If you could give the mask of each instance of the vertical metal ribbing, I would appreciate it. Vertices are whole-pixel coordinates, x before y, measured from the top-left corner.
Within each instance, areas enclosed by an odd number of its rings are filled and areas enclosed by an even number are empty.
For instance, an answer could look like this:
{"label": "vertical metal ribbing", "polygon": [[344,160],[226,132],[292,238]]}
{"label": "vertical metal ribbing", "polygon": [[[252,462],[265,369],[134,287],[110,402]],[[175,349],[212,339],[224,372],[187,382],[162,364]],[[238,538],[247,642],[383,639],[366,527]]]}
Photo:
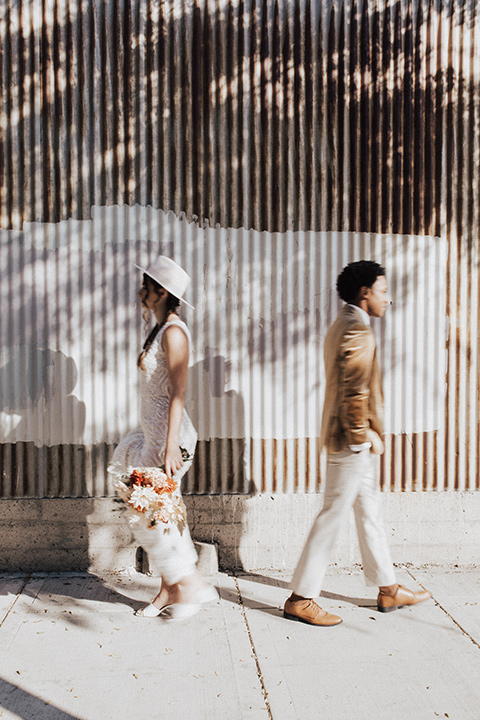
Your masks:
{"label": "vertical metal ribbing", "polygon": [[350,11],[349,27],[347,33],[349,53],[348,60],[347,107],[348,105],[347,121],[348,171],[346,181],[349,187],[348,204],[346,208],[347,218],[347,229],[357,228],[357,216],[359,205],[359,189],[358,144],[359,140],[358,119],[358,104],[360,87],[358,45],[358,21],[359,17],[357,0],[352,0]]}
{"label": "vertical metal ribbing", "polygon": [[10,26],[10,9],[7,7],[0,17],[0,41],[5,52],[0,53],[0,75],[2,90],[0,97],[0,110],[1,114],[0,131],[1,146],[2,150],[0,157],[0,170],[2,174],[2,181],[0,187],[0,220],[2,228],[11,226],[11,220],[8,216],[8,211],[11,206],[11,201],[9,198],[9,183],[7,179],[8,174],[11,169],[13,155],[10,149],[9,138],[10,132],[9,130],[10,122],[8,105],[9,101],[9,66],[11,54],[8,51],[9,34]]}
{"label": "vertical metal ribbing", "polygon": [[[475,179],[480,168],[480,145],[477,141],[477,130],[480,125],[480,92],[478,67],[480,67],[480,14],[475,4],[472,8],[474,32],[470,58],[470,101],[472,106],[469,133],[472,158],[471,194],[472,208],[471,220],[473,253],[472,292],[476,298],[480,296],[480,255],[478,245],[474,240],[480,236],[480,188]],[[473,310],[472,314],[471,341],[471,376],[472,387],[477,388],[472,394],[475,399],[470,406],[469,424],[472,440],[470,448],[470,487],[476,489],[478,485],[478,466],[480,455],[480,424],[477,420],[477,416],[480,409],[479,355],[480,347],[480,303],[477,299],[476,305],[477,311]]]}
{"label": "vertical metal ribbing", "polygon": [[[434,212],[433,179],[435,129],[434,124],[434,84],[433,77],[432,38],[435,30],[432,26],[433,2],[429,1],[425,9],[419,7],[416,26],[415,53],[415,105],[416,109],[415,140],[413,214],[416,232],[433,233],[432,218]],[[420,450],[417,455],[416,489],[432,490],[436,482],[434,447],[436,438],[434,433],[430,432],[416,442]],[[423,272],[423,283],[428,282],[427,272]],[[424,190],[422,194],[422,183]]]}
{"label": "vertical metal ribbing", "polygon": [[[417,9],[417,18],[412,17],[411,66],[411,127],[410,184],[411,190],[409,194],[410,210],[411,215],[409,232],[416,234],[425,234],[423,189],[426,185],[424,174],[424,127],[425,111],[424,107],[425,89],[425,71],[424,66],[425,56],[424,19],[423,7],[420,3]],[[412,439],[412,489],[416,491],[422,490],[424,485],[424,471],[426,466],[424,453],[426,437],[415,435]],[[428,288],[428,279],[424,276],[422,264],[420,263],[414,268],[415,278],[415,287],[418,287],[419,300],[424,307],[428,302],[428,294],[425,290],[426,282]],[[415,345],[414,350],[416,362],[420,367],[423,351],[422,347],[424,338],[421,329],[417,326],[414,341]],[[412,388],[412,404],[415,400],[417,387]]]}
{"label": "vertical metal ribbing", "polygon": [[[98,7],[86,0],[46,0],[40,12],[38,3],[25,2],[8,7],[2,23],[7,51],[3,56],[3,75],[16,71],[26,82],[5,83],[4,103],[8,117],[14,104],[21,108],[18,141],[30,149],[27,132],[41,128],[47,143],[35,143],[39,162],[29,166],[11,133],[13,122],[6,122],[6,160],[11,162],[3,190],[2,210],[15,208],[16,218],[6,217],[3,226],[34,218],[34,178],[27,168],[40,170],[40,218],[87,217],[92,203],[153,204],[229,226],[262,227],[266,229],[339,227],[377,229],[381,197],[383,232],[414,229],[435,221],[439,202],[439,133],[424,132],[433,119],[434,131],[442,118],[440,77],[446,63],[437,63],[443,25],[451,21],[450,6],[440,9],[433,0],[364,0],[327,4],[243,1],[219,3],[113,1]],[[32,102],[38,104],[40,126],[31,121]],[[322,206],[329,213],[334,192],[335,217],[322,219]],[[18,156],[18,176],[12,173],[11,159]],[[333,183],[321,183],[325,166]],[[393,143],[393,156],[389,161],[389,146]],[[22,186],[29,188],[22,201]]]}
{"label": "vertical metal ribbing", "polygon": [[389,191],[390,183],[390,175],[392,168],[392,135],[390,131],[392,118],[393,78],[392,43],[391,0],[386,0],[383,16],[383,23],[380,27],[379,34],[381,45],[381,78],[379,82],[379,92],[381,100],[380,119],[380,131],[381,135],[380,148],[380,198],[381,205],[379,230],[384,233],[390,231],[390,216],[391,200]]}
{"label": "vertical metal ribbing", "polygon": [[404,57],[402,86],[403,104],[403,133],[401,139],[403,150],[403,166],[402,170],[403,192],[403,199],[401,213],[401,231],[405,234],[413,233],[412,224],[412,181],[413,159],[412,152],[414,137],[414,114],[415,110],[413,102],[413,33],[412,0],[408,0],[406,11],[402,24],[403,28],[402,48]]}
{"label": "vertical metal ribbing", "polygon": [[[17,12],[13,9],[7,8],[2,23],[1,41],[5,51],[2,55],[2,78],[4,87],[2,94],[2,137],[4,150],[3,161],[5,179],[2,185],[2,199],[3,203],[2,222],[5,222],[7,227],[11,227],[14,219],[12,210],[15,196],[15,184],[12,159],[14,155],[15,129],[14,116],[15,110],[12,90],[14,67],[14,42],[11,35],[12,25],[18,23]],[[8,489],[15,493],[19,485],[18,460],[14,446],[7,455]],[[11,371],[5,375],[5,384],[12,388],[12,401],[18,391],[18,377],[16,369],[12,367]],[[6,260],[13,271],[14,265],[14,253],[13,248],[8,254]],[[7,320],[8,338],[13,343],[13,328]],[[12,311],[10,307],[8,320],[11,321]]]}
{"label": "vertical metal ribbing", "polygon": [[[11,270],[6,282],[22,307],[19,314],[8,308],[0,319],[10,348],[18,345],[16,322],[31,329],[28,340],[31,356],[6,371],[17,407],[28,362],[39,387],[43,371],[37,350],[61,351],[84,327],[93,353],[79,370],[76,391],[92,405],[108,407],[110,390],[103,386],[99,369],[109,363],[119,390],[127,365],[121,353],[109,358],[108,337],[128,324],[117,298],[123,293],[135,294],[125,269],[135,253],[105,250],[121,234],[133,240],[141,227],[149,226],[151,256],[161,241],[167,253],[177,244],[176,230],[158,230],[154,214],[146,211],[138,225],[128,214],[115,225],[97,208],[134,207],[170,211],[191,221],[198,217],[197,232],[208,222],[211,235],[196,245],[191,267],[199,294],[205,282],[215,282],[216,248],[226,241],[233,268],[242,226],[243,277],[229,279],[224,299],[207,293],[208,303],[224,302],[229,316],[224,324],[208,313],[196,338],[199,347],[232,347],[244,340],[238,328],[248,318],[251,343],[264,346],[266,355],[280,357],[290,339],[292,317],[302,340],[291,351],[296,364],[308,353],[306,377],[296,378],[291,390],[299,399],[302,385],[320,373],[321,350],[301,314],[304,307],[321,314],[314,289],[335,283],[324,266],[296,274],[295,258],[282,250],[293,236],[249,238],[250,229],[270,234],[294,232],[297,251],[314,258],[319,231],[332,230],[330,263],[345,256],[341,231],[447,236],[450,250],[445,308],[450,322],[445,429],[388,438],[383,467],[385,487],[399,490],[476,489],[479,483],[478,274],[479,188],[479,26],[477,5],[459,0],[351,0],[317,3],[307,0],[164,0],[113,0],[101,4],[83,0],[5,2],[0,19],[1,147],[0,227],[24,231],[30,222],[57,224],[44,232],[38,224],[34,244],[6,243],[0,248],[1,262]],[[101,447],[77,451],[70,441],[36,451],[19,442],[3,447],[3,492],[8,495],[104,493],[101,477],[113,436],[108,412],[93,428]],[[265,491],[298,492],[318,488],[319,462],[313,438],[246,438],[258,487]],[[240,472],[242,445],[233,438],[214,439],[199,449],[197,492],[244,491],[247,482]],[[268,384],[290,390],[288,370],[265,360],[258,371],[266,401],[264,426],[283,405],[274,397],[268,407]],[[67,401],[54,418],[37,411],[25,421],[51,435],[59,422],[64,438],[69,438]],[[68,399],[71,379],[67,365],[58,365],[58,386]],[[420,289],[429,286],[428,270],[419,262],[412,272]],[[417,331],[412,351],[419,361],[429,339]],[[235,404],[221,407],[225,425],[235,426]],[[408,319],[399,315],[397,345],[406,342]],[[298,398],[291,406],[300,426],[307,411]],[[207,424],[215,402],[206,394],[202,416]],[[121,350],[135,354],[137,336],[129,335]],[[246,353],[239,358],[242,377],[252,358]],[[269,279],[272,296],[253,290]],[[259,390],[251,379],[244,391],[252,398]],[[70,218],[85,223],[81,228],[64,225]],[[92,273],[96,251],[104,254]],[[419,303],[429,303],[428,295],[419,291]],[[404,400],[412,400],[414,389],[406,388]],[[271,323],[269,337],[258,322]],[[190,262],[186,243],[182,260]],[[75,296],[89,297],[78,306]],[[60,252],[56,242],[72,248]],[[51,326],[42,319],[56,317]]]}
{"label": "vertical metal ribbing", "polygon": [[371,219],[370,214],[373,200],[372,195],[376,194],[376,187],[372,186],[372,167],[373,153],[372,146],[374,139],[371,126],[373,110],[371,101],[372,85],[372,61],[370,27],[369,6],[365,3],[360,13],[358,32],[358,74],[359,78],[358,109],[358,195],[359,205],[355,226],[362,232],[368,231]]}
{"label": "vertical metal ribbing", "polygon": [[[322,90],[322,114],[324,118],[324,124],[322,124],[321,147],[321,162],[322,166],[321,179],[322,185],[325,189],[324,211],[321,215],[321,219],[324,219],[326,230],[335,228],[337,219],[341,217],[342,192],[340,186],[337,191],[336,169],[343,178],[343,170],[342,163],[337,161],[337,151],[342,158],[343,154],[339,149],[343,142],[344,127],[338,114],[337,103],[338,83],[343,81],[340,77],[339,67],[341,49],[337,55],[336,49],[336,24],[334,7],[333,6],[328,23],[327,46],[326,59],[321,53],[319,67],[325,67],[325,85],[321,84]],[[335,209],[340,205],[336,216]],[[338,127],[338,139],[336,131]],[[341,56],[343,62],[343,52]]]}
{"label": "vertical metal ribbing", "polygon": [[[446,73],[445,69],[448,65],[445,55],[446,45],[446,29],[447,23],[441,13],[435,12],[430,2],[432,53],[432,57],[434,72],[434,89],[432,90],[434,107],[434,117],[432,121],[434,137],[434,159],[431,166],[434,177],[432,181],[433,189],[433,234],[437,236],[446,233],[446,209],[444,200],[446,183],[445,142],[445,101]],[[446,432],[447,423],[443,423],[435,435],[434,458],[434,489],[443,490],[447,485]],[[446,286],[446,303],[448,316],[448,271],[447,269]],[[446,355],[450,329],[446,326]],[[449,360],[447,356],[447,372],[445,380],[447,385]],[[449,413],[445,404],[445,416]],[[445,396],[449,396],[447,387]]]}
{"label": "vertical metal ribbing", "polygon": [[403,95],[402,90],[405,61],[402,43],[402,5],[401,0],[394,0],[393,6],[392,29],[392,77],[393,81],[392,94],[392,123],[391,127],[392,139],[392,154],[391,177],[389,192],[391,208],[390,230],[395,233],[401,232],[401,202],[403,185],[402,178],[403,147],[401,140],[403,109]]}
{"label": "vertical metal ribbing", "polygon": [[372,10],[371,35],[371,49],[370,72],[367,80],[372,92],[371,103],[371,122],[368,128],[368,134],[371,138],[370,145],[370,152],[367,156],[370,173],[370,204],[367,227],[373,227],[380,233],[380,221],[381,199],[380,191],[381,125],[381,89],[380,85],[381,69],[381,41],[380,37],[381,23],[379,8],[377,0],[373,5]]}
{"label": "vertical metal ribbing", "polygon": [[457,99],[456,79],[458,78],[458,71],[456,67],[458,55],[455,51],[459,44],[458,31],[456,25],[454,7],[446,24],[446,50],[447,60],[445,124],[445,174],[448,179],[445,189],[446,232],[449,238],[449,250],[450,254],[447,278],[447,296],[449,303],[449,357],[447,388],[447,415],[449,419],[446,430],[446,489],[454,490],[458,482],[457,466],[458,450],[455,427],[450,423],[450,417],[458,415],[457,352],[459,337],[457,295],[457,264],[460,254],[459,239],[456,234],[454,200],[457,188],[457,179],[454,174],[455,160],[455,127],[455,107]]}
{"label": "vertical metal ribbing", "polygon": [[457,331],[456,344],[457,366],[456,390],[457,396],[456,450],[457,454],[456,475],[454,483],[455,489],[464,489],[468,482],[467,471],[467,455],[465,451],[469,444],[468,430],[466,422],[466,412],[468,407],[467,372],[467,357],[466,350],[469,319],[463,316],[467,304],[468,280],[468,231],[465,225],[465,212],[467,204],[468,190],[465,183],[466,147],[467,140],[466,126],[468,118],[468,107],[466,103],[465,85],[468,69],[465,65],[469,33],[465,32],[466,16],[466,9],[463,3],[458,6],[458,19],[460,27],[455,39],[456,60],[454,66],[457,75],[455,108],[453,114],[454,131],[457,139],[455,150],[454,171],[457,179],[453,213],[454,234],[457,238],[457,246],[460,250],[457,262],[456,300],[457,308]]}
{"label": "vertical metal ribbing", "polygon": [[471,490],[476,488],[477,472],[478,442],[478,424],[476,420],[479,407],[478,370],[478,313],[473,309],[479,305],[478,270],[479,265],[478,242],[479,218],[478,201],[478,186],[476,179],[480,167],[479,144],[474,138],[479,119],[479,101],[478,78],[479,57],[478,45],[479,35],[477,6],[473,3],[467,14],[467,20],[470,31],[466,37],[465,52],[466,81],[465,88],[467,115],[465,119],[466,151],[464,190],[465,203],[463,236],[466,237],[468,265],[465,270],[468,274],[468,283],[465,301],[466,306],[471,302],[472,310],[467,319],[468,325],[465,339],[466,371],[466,384],[471,390],[468,394],[467,408],[465,417],[467,441],[465,449],[466,457],[466,489]]}

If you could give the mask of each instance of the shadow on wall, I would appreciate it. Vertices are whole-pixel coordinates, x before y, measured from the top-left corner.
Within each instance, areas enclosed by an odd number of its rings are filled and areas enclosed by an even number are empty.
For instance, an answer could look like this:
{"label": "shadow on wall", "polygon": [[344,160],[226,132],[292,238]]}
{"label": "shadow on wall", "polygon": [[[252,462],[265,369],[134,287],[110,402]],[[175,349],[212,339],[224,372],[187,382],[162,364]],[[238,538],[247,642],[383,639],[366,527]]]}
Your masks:
{"label": "shadow on wall", "polygon": [[246,448],[245,411],[243,396],[239,391],[226,389],[230,383],[231,362],[213,348],[207,346],[204,351],[204,359],[191,367],[189,383],[194,387],[208,386],[208,393],[197,391],[196,396],[205,399],[205,406],[200,407],[198,402],[192,404],[189,410],[193,423],[198,430],[208,427],[212,436],[198,441],[195,460],[183,492],[223,494],[237,493],[247,495],[256,493],[256,487],[250,478]]}
{"label": "shadow on wall", "polygon": [[[0,370],[0,454],[2,469],[0,484],[2,497],[35,497],[64,495],[77,496],[88,494],[86,483],[86,454],[84,446],[80,444],[86,421],[86,406],[72,393],[77,383],[78,373],[75,361],[62,352],[41,347],[34,342],[8,348],[9,360]],[[65,477],[69,478],[68,483],[61,480]]]}
{"label": "shadow on wall", "polygon": [[60,351],[45,349],[34,343],[10,348],[10,361],[0,369],[0,387],[2,391],[0,402],[0,414],[4,441],[29,440],[33,437],[40,444],[52,445],[78,442],[84,430],[86,414],[85,404],[72,394],[77,383],[78,375],[75,361]]}

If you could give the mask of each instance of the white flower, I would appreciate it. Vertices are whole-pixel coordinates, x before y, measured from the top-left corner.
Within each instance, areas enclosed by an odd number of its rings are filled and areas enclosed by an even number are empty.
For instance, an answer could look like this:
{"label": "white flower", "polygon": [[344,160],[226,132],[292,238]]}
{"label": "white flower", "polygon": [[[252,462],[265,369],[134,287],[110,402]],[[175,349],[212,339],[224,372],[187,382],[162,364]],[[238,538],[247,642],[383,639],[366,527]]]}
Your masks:
{"label": "white flower", "polygon": [[118,480],[118,479],[112,482],[113,488],[117,491],[122,492],[126,491],[129,492],[129,488],[126,484],[126,483],[121,480]]}
{"label": "white flower", "polygon": [[107,471],[111,476],[120,480],[124,477],[125,477],[125,470],[120,463],[116,462],[118,463],[114,463],[110,464],[107,468]]}
{"label": "white flower", "polygon": [[151,503],[155,503],[157,501],[158,497],[157,493],[150,487],[136,487],[133,491],[128,502],[137,511],[143,512],[149,509]]}
{"label": "white flower", "polygon": [[177,494],[178,486],[174,479],[168,478],[163,469],[152,467],[128,467],[126,473],[117,473],[113,483],[116,492],[127,505],[127,515],[129,524],[134,524],[140,521],[150,528],[156,527],[160,532],[168,532],[171,525],[176,525],[181,533],[186,523],[186,509],[181,497]]}

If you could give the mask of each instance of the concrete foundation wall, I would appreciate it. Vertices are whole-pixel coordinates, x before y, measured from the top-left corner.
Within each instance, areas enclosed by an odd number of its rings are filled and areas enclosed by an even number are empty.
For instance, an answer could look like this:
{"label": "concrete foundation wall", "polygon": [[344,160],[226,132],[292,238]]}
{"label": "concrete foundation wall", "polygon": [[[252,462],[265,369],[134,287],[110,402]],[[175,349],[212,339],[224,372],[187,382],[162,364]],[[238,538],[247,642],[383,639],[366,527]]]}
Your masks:
{"label": "concrete foundation wall", "polygon": [[[137,546],[133,542],[119,504],[108,498],[94,499],[0,499],[0,569],[9,571],[22,570],[53,570],[90,569],[94,571],[117,570],[136,565]],[[259,495],[249,497],[234,495],[185,497],[192,536],[195,540],[217,544],[220,566],[224,569],[244,569],[250,571],[273,569],[290,571],[294,568],[306,536],[317,513],[322,505],[323,495],[289,496]],[[383,495],[386,522],[394,563],[401,563],[469,566],[480,563],[480,492],[388,494]],[[332,562],[344,568],[360,562],[353,515],[342,531]]]}

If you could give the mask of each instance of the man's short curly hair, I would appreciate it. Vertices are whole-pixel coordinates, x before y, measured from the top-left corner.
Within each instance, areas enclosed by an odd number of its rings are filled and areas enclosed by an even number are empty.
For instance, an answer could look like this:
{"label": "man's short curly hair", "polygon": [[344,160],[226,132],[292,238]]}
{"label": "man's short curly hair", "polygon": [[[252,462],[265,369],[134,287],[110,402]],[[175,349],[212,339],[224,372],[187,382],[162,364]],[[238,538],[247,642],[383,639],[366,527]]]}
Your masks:
{"label": "man's short curly hair", "polygon": [[385,271],[383,267],[374,261],[361,260],[356,262],[349,263],[342,271],[337,278],[337,291],[340,298],[345,302],[350,303],[356,300],[359,292],[362,287],[372,287],[379,276],[385,276]]}

